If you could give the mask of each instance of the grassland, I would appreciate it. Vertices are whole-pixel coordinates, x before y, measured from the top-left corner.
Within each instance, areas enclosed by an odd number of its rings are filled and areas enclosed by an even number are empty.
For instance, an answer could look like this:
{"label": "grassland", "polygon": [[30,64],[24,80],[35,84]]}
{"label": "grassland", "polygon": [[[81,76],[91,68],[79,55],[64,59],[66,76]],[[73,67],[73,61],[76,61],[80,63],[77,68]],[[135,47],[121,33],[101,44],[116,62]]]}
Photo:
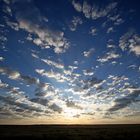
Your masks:
{"label": "grassland", "polygon": [[103,139],[101,140],[110,139],[124,139],[124,140],[128,139],[132,140],[136,139],[139,140],[140,138],[140,125],[0,125],[0,139],[2,140],[15,138],[13,139],[19,139],[24,138],[24,139],[28,138],[33,139],[37,139],[56,140],[94,140]]}

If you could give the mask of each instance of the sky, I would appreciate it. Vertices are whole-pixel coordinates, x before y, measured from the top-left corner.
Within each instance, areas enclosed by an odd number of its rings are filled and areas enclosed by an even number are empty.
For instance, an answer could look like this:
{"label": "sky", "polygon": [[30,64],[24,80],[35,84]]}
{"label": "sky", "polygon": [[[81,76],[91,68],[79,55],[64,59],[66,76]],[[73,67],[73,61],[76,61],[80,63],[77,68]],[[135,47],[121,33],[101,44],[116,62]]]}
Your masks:
{"label": "sky", "polygon": [[140,123],[140,14],[140,4],[139,0],[0,0],[0,124],[99,124],[110,123]]}

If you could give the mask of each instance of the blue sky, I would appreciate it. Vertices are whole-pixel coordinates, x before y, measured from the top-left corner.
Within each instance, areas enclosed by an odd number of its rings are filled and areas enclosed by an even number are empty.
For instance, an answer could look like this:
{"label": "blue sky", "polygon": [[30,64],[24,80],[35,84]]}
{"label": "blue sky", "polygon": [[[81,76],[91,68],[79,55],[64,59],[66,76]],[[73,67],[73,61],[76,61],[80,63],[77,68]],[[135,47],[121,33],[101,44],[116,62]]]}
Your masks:
{"label": "blue sky", "polygon": [[140,8],[138,0],[97,0],[93,1],[87,0],[26,0],[22,1],[18,0],[0,0],[0,80],[0,123],[12,124],[51,123],[85,123],[89,124],[102,123],[140,123],[140,64],[140,15]]}

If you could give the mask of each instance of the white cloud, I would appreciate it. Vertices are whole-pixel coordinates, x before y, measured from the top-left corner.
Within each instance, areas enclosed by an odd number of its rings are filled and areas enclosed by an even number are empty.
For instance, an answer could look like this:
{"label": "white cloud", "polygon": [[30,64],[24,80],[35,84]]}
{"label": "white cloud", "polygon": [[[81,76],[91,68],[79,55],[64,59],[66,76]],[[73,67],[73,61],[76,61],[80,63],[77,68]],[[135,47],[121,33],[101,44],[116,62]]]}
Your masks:
{"label": "white cloud", "polygon": [[4,57],[0,57],[0,60],[1,62],[4,61]]}
{"label": "white cloud", "polygon": [[[33,40],[33,44],[34,43],[42,48],[47,48],[52,47],[55,53],[64,53],[69,47],[69,43],[65,37],[64,36],[64,32],[54,30],[47,26],[45,25],[47,24],[42,25],[43,21],[44,21],[44,17],[40,14],[40,12],[36,6],[31,2],[33,1],[23,1],[25,2],[17,1],[12,1],[13,6],[15,9],[15,13],[17,21],[17,23],[11,22],[12,21],[7,21],[7,25],[16,30],[21,29],[23,29],[31,34],[36,35],[37,37],[37,38]],[[24,10],[20,10],[24,7],[25,5]]]}
{"label": "white cloud", "polygon": [[113,27],[109,27],[107,30],[107,33],[110,33],[114,31],[114,28]]}
{"label": "white cloud", "polygon": [[39,56],[34,53],[31,53],[31,56],[35,58],[39,58]]}
{"label": "white cloud", "polygon": [[39,37],[36,39],[32,41],[37,45],[40,45],[44,47],[45,49],[47,45],[48,46],[54,47],[54,52],[57,53],[63,53],[69,48],[69,44],[66,39],[65,37],[64,39],[64,33],[59,31],[54,31],[46,27],[47,28],[42,28],[36,24],[28,20],[20,19],[18,19],[19,25],[20,28],[24,29],[30,33],[36,34]]}
{"label": "white cloud", "polygon": [[43,62],[49,65],[59,69],[64,69],[64,65],[60,63],[47,59],[41,59]]}
{"label": "white cloud", "polygon": [[13,71],[5,67],[0,67],[0,73],[5,75],[9,75],[7,76],[11,79],[15,79],[15,80],[20,78],[20,73],[17,71]]}
{"label": "white cloud", "polygon": [[45,71],[44,69],[36,69],[35,71],[40,74],[40,75],[45,76],[49,78],[53,78],[54,79],[58,82],[65,82],[69,81],[69,78],[60,73],[54,72],[53,70],[49,71]]}
{"label": "white cloud", "polygon": [[97,29],[92,27],[89,33],[93,36],[97,35]]}
{"label": "white cloud", "polygon": [[38,46],[42,45],[43,43],[40,38],[35,38],[33,41],[33,43],[37,45]]}
{"label": "white cloud", "polygon": [[119,18],[119,20],[118,18],[114,24],[115,25],[119,25],[125,22],[124,21],[122,18]]}
{"label": "white cloud", "polygon": [[102,63],[115,59],[120,57],[120,55],[112,51],[113,52],[109,52],[103,57],[96,60]]}
{"label": "white cloud", "polygon": [[83,74],[86,76],[91,76],[95,73],[93,71],[89,70],[83,70]]}
{"label": "white cloud", "polygon": [[136,54],[138,56],[140,56],[140,45],[135,45],[137,46],[130,46],[130,52],[132,52]]}
{"label": "white cloud", "polygon": [[19,26],[18,23],[7,20],[6,23],[8,26],[17,31],[19,30]]}
{"label": "white cloud", "polygon": [[93,53],[95,51],[94,48],[89,49],[88,51],[84,51],[83,54],[85,57],[90,57]]}
{"label": "white cloud", "polygon": [[114,41],[111,39],[109,39],[107,44],[107,48],[108,48],[112,49],[117,47],[114,45]]}
{"label": "white cloud", "polygon": [[74,1],[72,1],[72,3],[76,11],[77,10],[78,12],[82,12],[85,16],[87,18],[93,18],[91,19],[95,20],[99,18],[107,16],[117,5],[117,3],[115,2],[111,3],[104,7],[103,8],[96,5],[95,4],[92,6],[85,1],[84,0],[83,4],[77,3]]}
{"label": "white cloud", "polygon": [[75,0],[73,0],[72,3],[72,4],[77,11],[80,12],[82,11],[82,6],[79,2],[75,2]]}
{"label": "white cloud", "polygon": [[119,25],[123,23],[124,23],[124,21],[120,15],[121,14],[117,14],[111,13],[111,14],[107,16],[109,20],[113,22],[113,24],[118,26]]}
{"label": "white cloud", "polygon": [[121,37],[119,41],[119,46],[123,51],[127,51],[126,50],[130,52],[132,52],[137,56],[139,56],[140,54],[140,36],[135,33],[134,30],[131,30],[129,31],[122,36]]}
{"label": "white cloud", "polygon": [[93,8],[89,5],[91,4],[88,4],[85,0],[83,3],[83,14],[84,14],[86,18],[90,18],[91,16],[91,8]]}
{"label": "white cloud", "polygon": [[7,5],[6,4],[3,8],[3,12],[4,12],[10,16],[12,16],[12,13],[11,8]]}
{"label": "white cloud", "polygon": [[71,31],[75,31],[77,28],[77,26],[82,24],[83,23],[80,17],[73,17],[73,18],[70,25],[69,26]]}

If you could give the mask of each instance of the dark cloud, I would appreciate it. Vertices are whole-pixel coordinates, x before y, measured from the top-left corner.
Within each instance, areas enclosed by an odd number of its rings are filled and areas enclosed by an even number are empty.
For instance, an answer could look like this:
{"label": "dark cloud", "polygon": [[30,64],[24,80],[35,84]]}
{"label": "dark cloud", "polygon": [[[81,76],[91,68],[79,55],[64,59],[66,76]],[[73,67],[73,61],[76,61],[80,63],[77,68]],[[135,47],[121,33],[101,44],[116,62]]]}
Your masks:
{"label": "dark cloud", "polygon": [[55,92],[55,90],[53,86],[47,83],[39,83],[37,86],[36,90],[35,88],[35,95],[38,96],[42,96],[42,97],[48,94],[49,93],[54,94]]}
{"label": "dark cloud", "polygon": [[49,99],[39,98],[34,98],[30,100],[30,101],[40,104],[44,106],[47,106],[49,101],[47,100]]}
{"label": "dark cloud", "polygon": [[82,81],[84,82],[84,86],[83,89],[87,89],[94,86],[94,85],[99,84],[104,80],[102,80],[95,77],[91,77],[93,78]]}
{"label": "dark cloud", "polygon": [[57,104],[53,103],[53,104],[49,106],[49,108],[56,112],[61,113],[63,109],[59,106]]}
{"label": "dark cloud", "polygon": [[30,85],[33,84],[39,84],[39,79],[37,79],[33,77],[21,75],[21,79],[25,81],[26,83]]}
{"label": "dark cloud", "polygon": [[139,90],[134,90],[133,92],[126,96],[122,98],[119,98],[115,100],[115,105],[108,110],[109,112],[113,112],[124,108],[131,104],[131,103],[136,102],[136,98],[140,95],[140,90],[138,89]]}
{"label": "dark cloud", "polygon": [[58,106],[58,105],[54,103],[50,105],[49,100],[44,98],[34,98],[29,101],[31,101],[35,103],[37,103],[46,107],[47,107],[52,110],[56,112],[61,113],[62,112],[62,108]]}
{"label": "dark cloud", "polygon": [[13,97],[9,96],[0,96],[0,100],[5,103],[7,104],[5,105],[9,105],[16,106],[22,109],[27,110],[39,112],[43,112],[42,111],[39,107],[35,106],[32,104],[26,103],[19,101],[17,101],[17,99]]}
{"label": "dark cloud", "polygon": [[7,77],[14,80],[21,80],[25,82],[30,85],[33,84],[39,84],[39,79],[36,79],[36,78],[25,75],[20,74],[19,72],[11,69],[7,67],[0,67],[0,73],[4,75],[5,75],[9,76]]}
{"label": "dark cloud", "polygon": [[82,107],[76,104],[72,101],[67,100],[66,103],[67,107],[69,107],[77,109],[84,109]]}

